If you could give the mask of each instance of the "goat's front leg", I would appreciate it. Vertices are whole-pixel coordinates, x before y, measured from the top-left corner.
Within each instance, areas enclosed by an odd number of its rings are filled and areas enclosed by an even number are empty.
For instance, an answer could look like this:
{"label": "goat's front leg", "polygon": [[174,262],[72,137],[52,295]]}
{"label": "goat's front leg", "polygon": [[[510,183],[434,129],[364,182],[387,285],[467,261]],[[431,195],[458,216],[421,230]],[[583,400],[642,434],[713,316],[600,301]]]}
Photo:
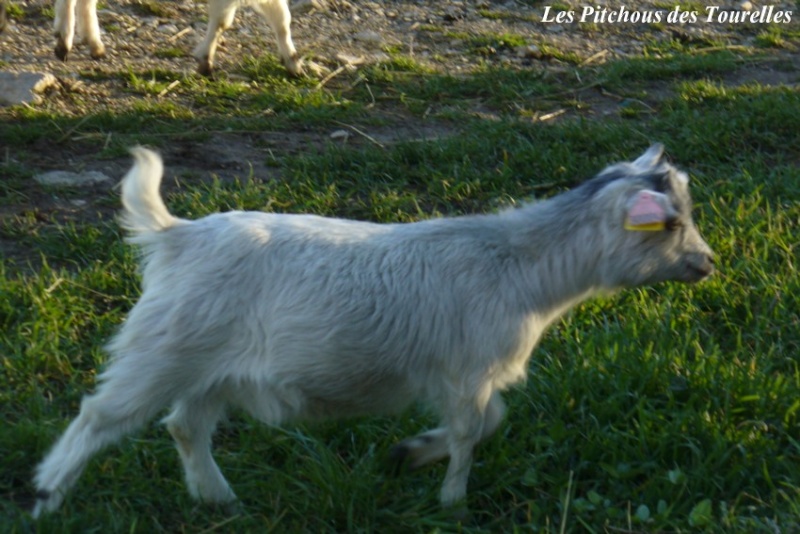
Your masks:
{"label": "goat's front leg", "polygon": [[459,399],[455,404],[450,407],[447,416],[447,439],[450,461],[440,493],[440,500],[444,508],[454,508],[458,518],[466,514],[466,506],[465,502],[468,478],[471,466],[474,447],[482,438],[491,433],[497,428],[504,412],[504,406],[498,393],[492,391],[490,386],[486,385],[477,395]]}

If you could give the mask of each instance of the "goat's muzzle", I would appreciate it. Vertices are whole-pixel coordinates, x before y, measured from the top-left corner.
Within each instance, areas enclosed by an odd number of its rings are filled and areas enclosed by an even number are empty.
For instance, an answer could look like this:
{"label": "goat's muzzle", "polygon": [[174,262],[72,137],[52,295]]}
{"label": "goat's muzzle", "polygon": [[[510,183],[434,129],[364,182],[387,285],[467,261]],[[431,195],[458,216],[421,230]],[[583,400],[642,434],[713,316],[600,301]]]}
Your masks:
{"label": "goat's muzzle", "polygon": [[714,266],[715,262],[713,255],[705,253],[697,253],[688,258],[685,265],[685,281],[690,282],[698,282],[709,276],[714,272],[715,268]]}

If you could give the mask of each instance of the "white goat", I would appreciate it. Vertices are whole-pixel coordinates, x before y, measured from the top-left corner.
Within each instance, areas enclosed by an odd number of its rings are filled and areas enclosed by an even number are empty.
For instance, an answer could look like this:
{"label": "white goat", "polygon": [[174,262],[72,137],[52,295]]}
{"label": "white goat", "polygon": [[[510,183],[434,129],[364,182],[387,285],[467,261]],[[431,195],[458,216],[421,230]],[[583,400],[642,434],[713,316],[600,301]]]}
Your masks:
{"label": "white goat", "polygon": [[[301,61],[292,42],[290,26],[291,16],[287,0],[208,0],[208,24],[205,39],[195,48],[194,55],[198,62],[198,73],[205,75],[212,75],[216,50],[221,34],[232,25],[237,7],[251,5],[262,15],[275,33],[280,57],[290,74],[298,77],[303,71]],[[54,29],[57,39],[55,53],[58,58],[65,62],[72,48],[77,26],[77,35],[89,45],[91,58],[100,59],[105,55],[105,47],[102,43],[96,9],[97,0],[56,0]]]}
{"label": "white goat", "polygon": [[395,412],[419,400],[438,410],[443,426],[400,442],[393,452],[414,467],[449,456],[450,462],[440,494],[446,507],[464,500],[474,445],[497,429],[505,410],[499,392],[524,378],[531,351],[546,327],[571,307],[596,293],[670,280],[697,282],[713,272],[712,253],[693,224],[687,175],[661,160],[662,147],[656,144],[634,162],[613,165],[585,184],[551,199],[496,214],[443,218],[408,224],[374,224],[313,216],[241,212],[218,213],[192,222],[171,216],[158,193],[163,167],[158,155],[141,147],[132,150],[135,162],[122,184],[123,224],[143,251],[143,294],[108,349],[112,357],[95,394],[84,398],[80,413],[37,469],[35,516],[57,508],[94,453],[151,420],[164,407],[172,408],[165,420],[182,460],[189,492],[202,501],[227,504],[236,498],[210,454],[210,437],[227,406],[242,408],[266,424],[277,425],[289,420]]}

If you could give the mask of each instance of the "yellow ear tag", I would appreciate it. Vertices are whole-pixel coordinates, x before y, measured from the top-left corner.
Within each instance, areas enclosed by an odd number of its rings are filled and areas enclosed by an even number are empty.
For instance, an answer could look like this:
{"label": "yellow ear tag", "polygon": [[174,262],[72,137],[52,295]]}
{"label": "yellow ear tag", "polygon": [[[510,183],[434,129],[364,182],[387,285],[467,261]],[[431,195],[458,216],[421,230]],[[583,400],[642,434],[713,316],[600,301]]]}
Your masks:
{"label": "yellow ear tag", "polygon": [[665,222],[657,222],[637,224],[632,224],[630,220],[626,220],[624,227],[626,230],[637,231],[661,231],[665,230]]}
{"label": "yellow ear tag", "polygon": [[655,195],[648,191],[640,191],[636,196],[628,211],[624,227],[625,229],[635,231],[661,231],[665,229],[665,223],[667,218],[665,209],[658,201]]}

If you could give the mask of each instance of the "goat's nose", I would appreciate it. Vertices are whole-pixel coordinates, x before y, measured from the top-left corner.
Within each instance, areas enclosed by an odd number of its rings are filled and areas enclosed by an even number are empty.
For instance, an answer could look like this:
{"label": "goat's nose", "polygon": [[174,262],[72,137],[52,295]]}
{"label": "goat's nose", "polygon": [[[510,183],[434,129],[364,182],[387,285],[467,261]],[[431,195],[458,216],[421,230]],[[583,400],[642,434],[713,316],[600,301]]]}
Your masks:
{"label": "goat's nose", "polygon": [[696,280],[700,280],[712,274],[715,269],[715,260],[713,254],[704,254],[706,253],[700,255],[695,259],[689,262],[690,277]]}

